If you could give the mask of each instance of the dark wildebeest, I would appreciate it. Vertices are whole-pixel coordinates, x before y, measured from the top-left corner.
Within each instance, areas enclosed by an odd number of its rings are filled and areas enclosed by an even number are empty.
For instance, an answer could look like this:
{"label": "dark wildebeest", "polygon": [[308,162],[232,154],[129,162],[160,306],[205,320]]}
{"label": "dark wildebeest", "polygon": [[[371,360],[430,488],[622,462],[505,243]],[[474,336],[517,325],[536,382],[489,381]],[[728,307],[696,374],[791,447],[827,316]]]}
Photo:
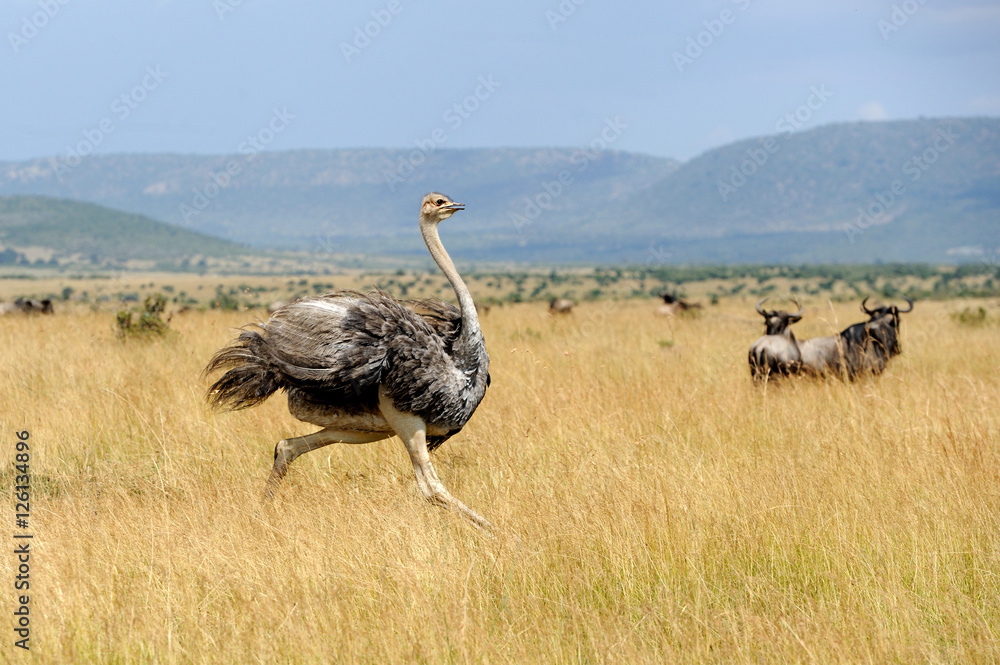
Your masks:
{"label": "dark wildebeest", "polygon": [[0,303],[0,315],[13,314],[53,314],[54,310],[51,299],[30,299],[20,298],[12,303],[10,302]]}
{"label": "dark wildebeest", "polygon": [[571,313],[575,303],[571,300],[564,298],[553,298],[550,303],[549,308],[549,314],[567,314]]}
{"label": "dark wildebeest", "polygon": [[793,299],[794,303],[800,308],[794,315],[784,311],[761,309],[767,297],[757,302],[756,311],[764,317],[766,326],[765,335],[754,342],[750,349],[748,357],[752,375],[755,381],[765,380],[771,374],[786,375],[800,372],[802,360],[797,341],[789,328],[791,324],[798,322],[802,317],[803,309],[800,303]]}
{"label": "dark wildebeest", "polygon": [[879,374],[883,372],[890,358],[901,353],[899,337],[899,315],[913,310],[913,302],[907,297],[908,309],[901,309],[893,305],[870,309],[866,307],[867,297],[861,304],[861,310],[871,318],[867,321],[850,326],[837,335],[810,339],[798,342],[801,362],[803,370],[820,375],[837,374],[852,379],[864,373]]}
{"label": "dark wildebeest", "polygon": [[657,309],[656,314],[666,316],[673,316],[680,313],[696,309],[701,309],[700,303],[690,303],[677,297],[673,294],[667,293],[662,293],[658,295],[663,299],[664,304]]}

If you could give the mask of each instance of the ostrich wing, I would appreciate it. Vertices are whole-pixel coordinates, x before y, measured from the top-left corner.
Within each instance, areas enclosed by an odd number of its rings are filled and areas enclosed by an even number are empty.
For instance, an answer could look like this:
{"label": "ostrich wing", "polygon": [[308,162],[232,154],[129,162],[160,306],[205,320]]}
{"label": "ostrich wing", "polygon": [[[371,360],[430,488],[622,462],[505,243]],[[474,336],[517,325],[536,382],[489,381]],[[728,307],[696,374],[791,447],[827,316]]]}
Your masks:
{"label": "ostrich wing", "polygon": [[[444,342],[446,351],[451,354],[455,342],[460,334],[462,323],[462,317],[461,310],[457,307],[444,301],[428,299],[401,301],[406,307],[423,318],[426,322]],[[486,386],[490,386],[491,378],[487,371]]]}
{"label": "ostrich wing", "polygon": [[446,348],[450,351],[461,330],[462,322],[462,315],[460,309],[449,303],[440,300],[424,299],[417,300],[406,300],[400,301],[405,307],[422,318],[433,330],[438,337],[445,343]]}
{"label": "ostrich wing", "polygon": [[472,349],[456,348],[461,319],[457,309],[445,303],[421,301],[419,315],[384,292],[361,293],[344,291],[297,301],[278,310],[259,330],[244,331],[239,340],[258,356],[263,356],[283,387],[297,389],[312,402],[350,407],[375,404],[379,386],[383,385],[399,410],[419,415],[429,424],[460,428],[472,414],[485,392],[488,361],[482,341]]}
{"label": "ostrich wing", "polygon": [[391,304],[391,299],[378,292],[370,295],[352,292],[340,292],[317,297],[301,299],[277,310],[268,321],[260,325],[260,332],[250,331],[264,340],[269,362],[289,386],[327,393],[327,397],[359,395],[376,389],[386,369],[388,348],[383,344],[390,322],[382,305]]}

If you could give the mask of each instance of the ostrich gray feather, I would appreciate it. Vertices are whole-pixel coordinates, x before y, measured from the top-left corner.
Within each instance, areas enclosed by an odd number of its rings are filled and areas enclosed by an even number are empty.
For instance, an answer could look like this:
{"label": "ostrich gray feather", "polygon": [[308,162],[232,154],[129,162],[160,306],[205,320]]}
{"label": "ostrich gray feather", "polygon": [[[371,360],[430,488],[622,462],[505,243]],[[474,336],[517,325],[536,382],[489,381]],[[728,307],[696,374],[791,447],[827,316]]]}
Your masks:
{"label": "ostrich gray feather", "polygon": [[216,353],[205,371],[228,370],[208,391],[212,404],[238,409],[256,405],[281,388],[309,403],[355,413],[377,411],[379,385],[383,387],[396,409],[420,416],[431,427],[449,432],[445,437],[433,437],[431,448],[462,428],[482,400],[487,386],[489,360],[482,335],[461,336],[462,320],[460,309],[438,300],[400,301],[379,290],[368,293],[344,291],[298,300],[277,310],[267,322],[244,329],[234,342]]}

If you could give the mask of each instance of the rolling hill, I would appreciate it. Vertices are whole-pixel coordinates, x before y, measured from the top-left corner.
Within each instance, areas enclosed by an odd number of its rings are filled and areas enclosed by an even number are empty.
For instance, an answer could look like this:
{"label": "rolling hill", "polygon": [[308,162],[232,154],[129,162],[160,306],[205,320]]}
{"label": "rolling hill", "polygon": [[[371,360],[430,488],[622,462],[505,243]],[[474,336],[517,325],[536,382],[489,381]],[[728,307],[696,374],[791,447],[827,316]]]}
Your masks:
{"label": "rolling hill", "polygon": [[627,152],[561,149],[399,150],[312,150],[219,156],[177,155],[112,155],[87,157],[71,168],[62,157],[0,164],[0,195],[42,195],[90,201],[257,247],[390,254],[423,253],[423,246],[415,229],[416,203],[427,190],[441,190],[468,204],[468,210],[449,221],[442,234],[449,249],[462,259],[625,263],[950,261],[988,259],[1000,251],[1000,118],[941,119],[840,124],[736,142],[707,152],[685,163]]}
{"label": "rolling hill", "polygon": [[45,262],[57,262],[75,257],[90,263],[122,263],[130,261],[181,261],[195,257],[218,257],[244,255],[250,252],[247,248],[232,242],[154,220],[144,216],[126,213],[89,203],[35,196],[0,197],[0,263],[32,262],[31,255],[44,257]]}
{"label": "rolling hill", "polygon": [[[859,262],[900,260],[945,261],[1000,249],[1000,119],[942,119],[895,122],[830,125],[806,132],[765,137],[737,142],[704,154],[683,165],[677,172],[648,187],[621,211],[631,221],[629,232],[657,244],[669,244],[715,261]],[[608,210],[577,227],[582,233],[596,233]]]}

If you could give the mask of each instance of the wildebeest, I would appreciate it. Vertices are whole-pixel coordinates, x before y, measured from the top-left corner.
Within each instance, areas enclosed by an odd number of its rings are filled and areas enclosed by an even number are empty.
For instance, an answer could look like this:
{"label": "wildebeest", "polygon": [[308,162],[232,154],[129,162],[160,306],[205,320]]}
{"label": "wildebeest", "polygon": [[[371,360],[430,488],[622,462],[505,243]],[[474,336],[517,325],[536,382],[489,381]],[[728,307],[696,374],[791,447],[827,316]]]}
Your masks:
{"label": "wildebeest", "polygon": [[20,298],[13,302],[8,302],[0,303],[0,315],[15,314],[53,314],[54,310],[51,299],[30,299]]}
{"label": "wildebeest", "polygon": [[664,316],[673,316],[677,314],[691,310],[701,309],[700,303],[690,303],[670,293],[662,293],[658,295],[663,299],[663,304],[658,308],[656,314]]}
{"label": "wildebeest", "polygon": [[762,306],[767,297],[757,302],[756,311],[764,317],[766,326],[765,335],[756,340],[751,347],[748,356],[752,375],[755,381],[762,380],[773,374],[786,375],[798,373],[801,369],[801,355],[797,341],[788,327],[802,319],[803,309],[797,300],[793,300],[800,310],[794,314],[777,310],[763,310]]}
{"label": "wildebeest", "polygon": [[549,308],[549,314],[570,314],[575,304],[574,301],[564,298],[553,298],[550,303]]}
{"label": "wildebeest", "polygon": [[869,317],[869,321],[853,324],[837,335],[810,339],[798,342],[803,369],[819,375],[838,374],[853,379],[864,373],[879,374],[883,372],[890,358],[901,353],[899,334],[899,315],[913,310],[913,302],[907,297],[908,309],[901,309],[893,304],[868,310],[866,297],[860,307]]}
{"label": "wildebeest", "polygon": [[865,373],[877,375],[883,372],[890,358],[902,352],[899,337],[899,315],[913,310],[913,302],[907,297],[908,309],[901,309],[893,304],[868,310],[866,297],[860,308],[870,317],[868,321],[851,325],[837,335],[797,340],[787,327],[801,318],[801,305],[799,316],[789,315],[783,312],[763,312],[758,302],[758,310],[767,320],[768,334],[757,340],[751,348],[750,355],[751,374],[758,380],[773,374],[790,374],[805,373],[822,376],[839,375],[852,380]]}

